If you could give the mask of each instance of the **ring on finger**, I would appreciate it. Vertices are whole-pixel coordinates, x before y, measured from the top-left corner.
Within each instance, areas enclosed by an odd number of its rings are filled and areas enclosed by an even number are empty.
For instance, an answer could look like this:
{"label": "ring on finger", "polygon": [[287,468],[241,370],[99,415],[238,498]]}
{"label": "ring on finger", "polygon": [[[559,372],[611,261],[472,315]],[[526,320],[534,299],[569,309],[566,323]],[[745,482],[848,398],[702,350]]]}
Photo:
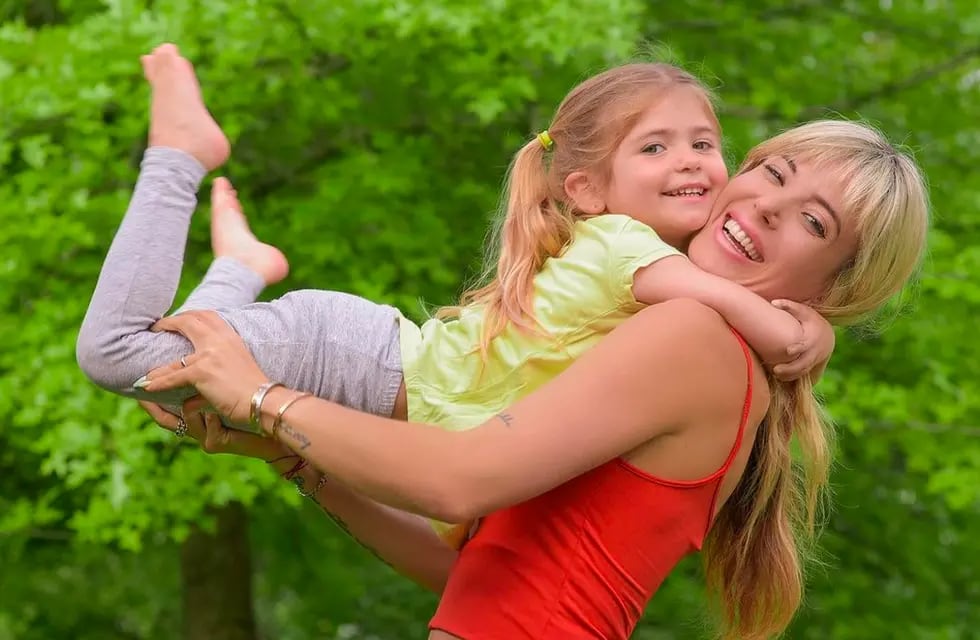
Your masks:
{"label": "ring on finger", "polygon": [[188,426],[186,422],[182,416],[177,418],[178,421],[177,426],[174,431],[176,437],[180,438],[186,435],[188,430]]}

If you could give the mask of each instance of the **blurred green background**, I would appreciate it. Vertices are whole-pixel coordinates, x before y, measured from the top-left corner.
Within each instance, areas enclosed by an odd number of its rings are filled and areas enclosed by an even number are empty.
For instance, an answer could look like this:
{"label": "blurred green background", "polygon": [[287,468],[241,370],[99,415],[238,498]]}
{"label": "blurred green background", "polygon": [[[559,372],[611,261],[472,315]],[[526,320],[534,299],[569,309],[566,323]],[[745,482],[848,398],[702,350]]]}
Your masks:
{"label": "blurred green background", "polygon": [[[353,291],[421,315],[425,304],[448,303],[478,266],[483,235],[509,158],[528,135],[543,127],[564,93],[587,75],[627,59],[646,45],[702,75],[719,92],[728,156],[734,165],[749,146],[788,125],[829,114],[866,118],[913,151],[929,175],[935,214],[928,261],[916,291],[880,334],[842,332],[837,355],[820,387],[841,434],[834,503],[804,608],[787,638],[959,640],[980,637],[980,364],[980,282],[980,12],[974,0],[665,2],[630,0],[168,0],[6,0],[0,8],[0,639],[421,638],[435,600],[375,561],[260,463],[204,455],[150,425],[136,405],[94,389],[74,365],[74,340],[106,249],[126,206],[145,142],[148,96],[137,58],[163,40],[173,40],[195,62],[208,104],[233,141],[232,176],[259,236],[280,246],[291,259],[292,275],[267,296],[303,286]],[[643,640],[702,638],[706,624],[697,560],[683,563],[654,600],[634,637]],[[202,275],[209,258],[204,208],[193,228],[183,293]]]}

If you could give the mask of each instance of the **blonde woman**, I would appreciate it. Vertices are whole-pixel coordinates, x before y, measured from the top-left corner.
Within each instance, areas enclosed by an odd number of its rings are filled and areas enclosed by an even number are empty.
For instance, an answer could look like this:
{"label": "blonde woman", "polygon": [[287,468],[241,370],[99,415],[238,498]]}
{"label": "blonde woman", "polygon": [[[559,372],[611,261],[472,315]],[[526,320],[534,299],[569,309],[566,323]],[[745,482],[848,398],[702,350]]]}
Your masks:
{"label": "blonde woman", "polygon": [[[626,319],[558,376],[491,419],[471,429],[455,431],[363,413],[270,382],[237,334],[212,312],[192,312],[161,320],[156,329],[179,332],[193,343],[194,354],[150,373],[146,390],[157,392],[193,385],[209,405],[235,422],[248,422],[251,410],[267,438],[225,429],[218,420],[193,412],[202,402],[186,406],[188,432],[210,449],[272,459],[291,454],[297,458],[274,463],[296,472],[310,494],[398,569],[443,593],[428,636],[434,640],[627,638],[664,578],[684,555],[703,549],[709,589],[721,607],[721,634],[731,640],[768,638],[784,630],[802,602],[804,549],[830,463],[830,428],[823,419],[807,379],[782,384],[767,377],[758,358],[716,312],[694,301],[678,300],[651,306]],[[689,242],[688,257],[702,269],[741,284],[767,299],[785,298],[808,303],[836,322],[854,322],[877,310],[908,281],[923,255],[928,219],[927,193],[916,165],[871,128],[848,122],[817,122],[792,129],[757,146],[714,201],[706,226]],[[441,543],[424,518],[464,521],[480,517],[480,526],[458,553]],[[752,239],[755,257],[746,256],[730,235],[732,219]],[[176,419],[148,405],[161,424],[175,429]],[[799,457],[791,453],[791,439],[799,443]]]}

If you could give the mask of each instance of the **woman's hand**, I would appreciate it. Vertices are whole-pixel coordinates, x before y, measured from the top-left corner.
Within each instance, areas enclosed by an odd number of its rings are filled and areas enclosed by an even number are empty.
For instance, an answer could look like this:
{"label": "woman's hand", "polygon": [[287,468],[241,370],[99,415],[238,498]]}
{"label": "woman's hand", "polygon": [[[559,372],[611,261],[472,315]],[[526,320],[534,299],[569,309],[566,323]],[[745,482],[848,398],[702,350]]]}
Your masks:
{"label": "woman's hand", "polygon": [[[198,397],[187,400],[182,410],[183,418],[173,415],[158,405],[150,402],[139,401],[140,406],[148,413],[155,422],[165,429],[179,435],[187,436],[198,443],[204,451],[210,454],[224,453],[269,461],[293,454],[285,446],[274,440],[245,432],[225,427],[217,414],[201,411],[204,402]],[[183,433],[178,432],[183,421],[184,427]]]}
{"label": "woman's hand", "polygon": [[191,342],[195,351],[181,360],[153,370],[133,386],[155,392],[193,385],[215,410],[235,423],[244,425],[249,423],[251,397],[268,379],[260,369],[240,336],[213,311],[190,311],[159,320],[153,327],[153,331],[171,331],[181,334]]}

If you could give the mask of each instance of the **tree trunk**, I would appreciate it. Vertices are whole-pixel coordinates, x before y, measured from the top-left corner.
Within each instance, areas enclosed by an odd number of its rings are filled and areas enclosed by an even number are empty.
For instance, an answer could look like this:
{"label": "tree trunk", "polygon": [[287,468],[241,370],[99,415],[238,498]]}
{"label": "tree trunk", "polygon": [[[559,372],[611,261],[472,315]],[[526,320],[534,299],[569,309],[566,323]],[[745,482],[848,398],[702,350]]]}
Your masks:
{"label": "tree trunk", "polygon": [[215,533],[211,534],[195,528],[181,547],[181,579],[182,583],[184,640],[258,640],[252,604],[250,552],[247,531],[248,521],[246,509],[238,502],[214,509],[217,525]]}

